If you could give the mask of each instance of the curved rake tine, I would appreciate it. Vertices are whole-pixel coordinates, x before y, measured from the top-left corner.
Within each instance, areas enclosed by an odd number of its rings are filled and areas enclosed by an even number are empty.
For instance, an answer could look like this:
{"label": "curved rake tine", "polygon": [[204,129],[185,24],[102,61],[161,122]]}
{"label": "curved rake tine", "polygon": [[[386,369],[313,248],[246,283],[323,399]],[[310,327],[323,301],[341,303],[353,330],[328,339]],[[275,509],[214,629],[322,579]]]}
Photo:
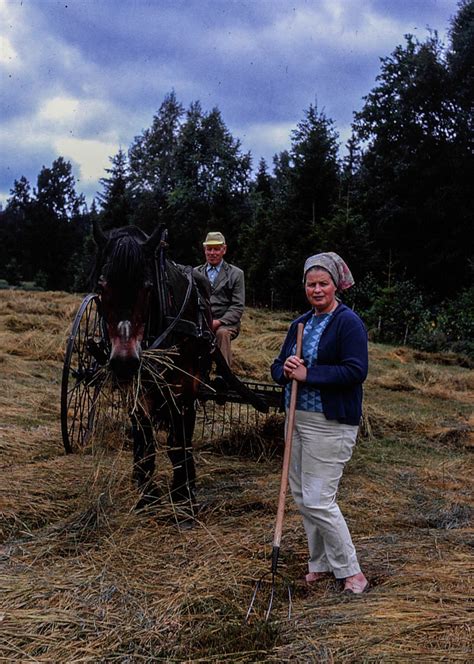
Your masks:
{"label": "curved rake tine", "polygon": [[277,572],[275,572],[271,571],[264,573],[261,578],[257,581],[248,610],[246,615],[245,622],[248,622],[252,613],[258,593],[261,588],[264,581],[265,577],[271,574],[272,578],[271,583],[269,601],[265,613],[265,622],[268,621],[272,610],[276,587],[276,576],[281,577],[287,587],[288,597],[288,619],[291,619],[292,607],[292,600],[291,583],[284,576]]}

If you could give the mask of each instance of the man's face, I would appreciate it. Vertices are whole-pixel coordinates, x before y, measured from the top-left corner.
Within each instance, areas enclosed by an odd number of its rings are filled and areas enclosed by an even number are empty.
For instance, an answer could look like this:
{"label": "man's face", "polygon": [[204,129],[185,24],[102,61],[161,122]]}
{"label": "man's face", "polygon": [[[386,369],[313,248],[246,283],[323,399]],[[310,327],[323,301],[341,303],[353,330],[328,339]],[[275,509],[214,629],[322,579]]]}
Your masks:
{"label": "man's face", "polygon": [[217,266],[221,261],[227,250],[227,245],[223,244],[218,245],[205,245],[204,250],[207,263],[212,266]]}

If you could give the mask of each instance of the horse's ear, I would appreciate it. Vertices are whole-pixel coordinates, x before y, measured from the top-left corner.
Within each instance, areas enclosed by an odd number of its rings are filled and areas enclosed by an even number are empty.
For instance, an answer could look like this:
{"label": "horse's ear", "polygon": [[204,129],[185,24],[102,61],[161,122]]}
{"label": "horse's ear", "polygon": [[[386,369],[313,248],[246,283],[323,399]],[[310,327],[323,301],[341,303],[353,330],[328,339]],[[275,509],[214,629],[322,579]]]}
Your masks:
{"label": "horse's ear", "polygon": [[93,224],[93,236],[96,243],[101,250],[105,245],[107,241],[107,237],[101,228],[98,220],[94,217]]}
{"label": "horse's ear", "polygon": [[146,241],[144,245],[147,251],[153,252],[156,248],[162,239],[165,228],[165,224],[160,224],[153,232],[149,238]]}

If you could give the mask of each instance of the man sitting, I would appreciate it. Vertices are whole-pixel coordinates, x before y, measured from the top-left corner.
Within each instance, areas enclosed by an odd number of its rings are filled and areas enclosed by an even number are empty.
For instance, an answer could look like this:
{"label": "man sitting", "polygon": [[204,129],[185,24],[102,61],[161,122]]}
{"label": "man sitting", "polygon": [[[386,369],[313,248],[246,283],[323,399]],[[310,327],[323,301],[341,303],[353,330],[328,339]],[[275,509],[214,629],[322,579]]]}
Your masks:
{"label": "man sitting", "polygon": [[244,274],[241,269],[226,262],[223,258],[227,251],[227,247],[223,234],[219,232],[209,232],[203,244],[206,262],[194,269],[199,273],[207,278],[210,284],[211,296],[210,300],[213,319],[212,327],[216,336],[217,344],[229,367],[231,366],[231,340],[237,337],[240,330],[240,322],[244,310],[245,296]]}

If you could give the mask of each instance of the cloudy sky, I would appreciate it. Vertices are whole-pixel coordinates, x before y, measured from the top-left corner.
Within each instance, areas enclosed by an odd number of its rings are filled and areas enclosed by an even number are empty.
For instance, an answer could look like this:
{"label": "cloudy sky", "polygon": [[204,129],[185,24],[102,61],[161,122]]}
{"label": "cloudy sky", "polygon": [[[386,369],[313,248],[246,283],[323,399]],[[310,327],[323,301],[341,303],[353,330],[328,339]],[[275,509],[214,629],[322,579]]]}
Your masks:
{"label": "cloudy sky", "polygon": [[450,18],[457,12],[456,0],[0,0],[0,201],[5,201],[15,179],[25,175],[34,186],[40,169],[61,155],[72,163],[78,191],[85,194],[89,203],[99,188],[98,180],[120,147],[128,149],[133,138],[149,126],[165,95],[173,90],[185,106],[198,99],[206,112],[217,105],[228,128],[242,143],[243,151],[251,150],[255,166],[263,156],[270,165],[274,154],[290,146],[290,133],[314,101],[334,121],[343,143],[349,136],[353,111],[361,109],[362,97],[371,90],[380,67],[380,57],[389,55],[408,32],[424,41],[429,27],[445,38]]}

